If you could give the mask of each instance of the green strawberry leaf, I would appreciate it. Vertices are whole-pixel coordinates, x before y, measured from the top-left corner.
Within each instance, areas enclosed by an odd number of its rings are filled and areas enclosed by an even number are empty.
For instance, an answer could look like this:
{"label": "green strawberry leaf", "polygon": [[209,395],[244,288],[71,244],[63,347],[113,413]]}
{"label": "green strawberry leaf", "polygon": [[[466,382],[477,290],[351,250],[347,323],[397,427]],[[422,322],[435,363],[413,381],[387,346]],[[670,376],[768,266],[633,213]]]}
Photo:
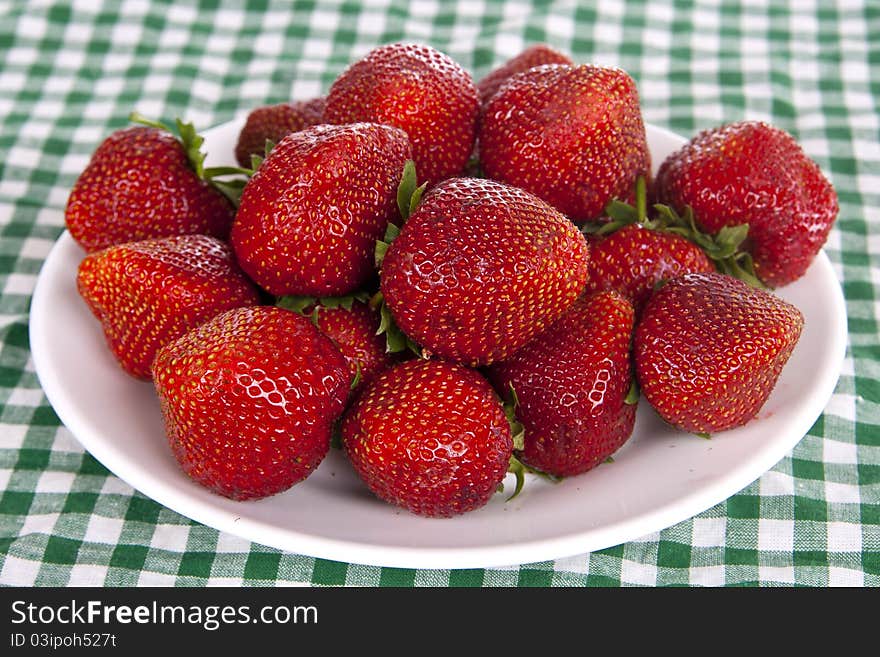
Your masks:
{"label": "green strawberry leaf", "polygon": [[636,202],[634,206],[615,198],[608,202],[604,210],[605,214],[611,221],[600,225],[598,229],[589,231],[603,235],[613,232],[626,225],[637,223],[644,224],[648,223],[647,210],[647,184],[644,176],[639,176],[636,181],[635,198]]}
{"label": "green strawberry leaf", "polygon": [[[519,495],[523,488],[525,481],[525,473],[527,470],[526,466],[514,456],[511,456],[509,463],[508,472],[513,473],[515,476],[516,482],[514,491],[505,501],[509,502]],[[503,483],[501,487],[503,491]]]}
{"label": "green strawberry leaf", "polygon": [[606,205],[605,214],[612,219],[612,223],[617,223],[618,227],[638,222],[639,217],[636,208],[624,202],[617,199],[613,199]]}
{"label": "green strawberry leaf", "polygon": [[640,395],[640,390],[637,382],[633,376],[633,378],[630,387],[624,400],[624,403],[628,405],[632,405],[637,403],[639,399]]}
{"label": "green strawberry leaf", "polygon": [[201,148],[204,142],[204,138],[197,133],[192,123],[184,123],[178,118],[175,122],[179,136],[191,165],[199,178],[205,179],[204,164],[206,154]]}
{"label": "green strawberry leaf", "polygon": [[202,179],[209,180],[217,176],[236,175],[244,175],[251,176],[254,170],[241,167],[225,166],[218,166],[216,167],[210,167],[202,169]]}
{"label": "green strawberry leaf", "polygon": [[[129,115],[129,121],[168,132],[177,138],[184,150],[191,167],[199,178],[209,183],[222,193],[237,207],[239,203],[242,191],[247,179],[252,176],[255,169],[226,166],[206,168],[204,165],[207,153],[201,149],[204,144],[204,137],[199,134],[191,122],[184,122],[178,118],[173,127],[159,121],[152,120],[133,110]],[[246,179],[216,180],[218,176],[230,176],[245,175]]]}
{"label": "green strawberry leaf", "polygon": [[233,180],[218,180],[211,180],[211,184],[227,197],[232,204],[237,208],[239,206],[241,197],[246,181],[237,179]]}
{"label": "green strawberry leaf", "polygon": [[380,325],[375,335],[385,335],[387,353],[399,353],[408,349],[421,358],[425,357],[424,353],[418,345],[402,332],[395,322],[381,292],[378,292],[371,297],[369,302],[372,308],[379,308],[380,316]]}
{"label": "green strawberry leaf", "polygon": [[377,240],[374,251],[374,258],[376,267],[380,268],[391,242],[400,234],[400,228],[396,225],[390,222],[387,225],[385,234],[382,240]]}
{"label": "green strawberry leaf", "polygon": [[283,296],[277,299],[276,306],[297,312],[299,314],[304,315],[306,309],[316,304],[317,299],[313,297],[303,296],[291,296]]}
{"label": "green strawberry leaf", "polygon": [[412,214],[420,201],[427,184],[418,185],[414,160],[407,160],[404,166],[397,192],[397,201],[398,207],[401,217],[404,221]]}
{"label": "green strawberry leaf", "polygon": [[360,383],[362,379],[362,373],[361,369],[360,362],[356,362],[356,370],[355,375],[350,385],[350,390],[355,390]]}
{"label": "green strawberry leaf", "polygon": [[374,252],[374,257],[376,268],[380,268],[388,249],[390,245],[382,240],[377,240]]}
{"label": "green strawberry leaf", "polygon": [[369,303],[370,298],[367,292],[363,291],[358,291],[346,295],[333,297],[323,297],[297,296],[291,295],[279,297],[276,301],[276,306],[292,310],[300,314],[304,314],[307,308],[314,306],[313,313],[319,309],[332,309],[341,307],[350,312],[355,302]]}

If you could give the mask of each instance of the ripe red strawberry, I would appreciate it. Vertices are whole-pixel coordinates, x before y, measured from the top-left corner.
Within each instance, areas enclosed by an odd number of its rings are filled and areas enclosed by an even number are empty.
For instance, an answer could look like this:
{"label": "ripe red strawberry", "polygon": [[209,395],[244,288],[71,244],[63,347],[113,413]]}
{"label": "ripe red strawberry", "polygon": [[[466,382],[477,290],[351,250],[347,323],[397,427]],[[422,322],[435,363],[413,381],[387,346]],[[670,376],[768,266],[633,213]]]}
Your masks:
{"label": "ripe red strawberry", "polygon": [[287,310],[270,306],[256,306],[225,311],[159,350],[154,365],[154,382],[159,397],[169,444],[182,469],[194,480],[218,494],[235,499],[255,499],[279,493],[310,476],[329,450],[332,425],[342,413],[347,400],[351,378],[345,359],[329,338],[321,334],[307,318]]}
{"label": "ripe red strawberry", "polygon": [[527,190],[539,196],[580,224],[601,218],[606,205],[612,198],[631,199],[637,177],[650,175],[650,156],[635,83],[627,73],[619,69],[587,65],[573,66],[550,64],[532,68],[514,76],[491,98],[485,108],[479,131],[481,165],[486,176]]}
{"label": "ripe red strawberry", "polygon": [[834,188],[790,134],[763,122],[743,121],[703,131],[663,162],[658,172],[655,189],[659,201],[681,210],[686,206],[691,206],[697,223],[708,233],[717,233],[725,226],[748,225],[747,248],[752,257],[756,274],[769,287],[778,287],[790,283],[802,276],[825,242],[838,213],[838,202]]}
{"label": "ripe red strawberry", "polygon": [[245,124],[239,134],[235,150],[236,161],[243,167],[251,167],[251,155],[265,157],[265,146],[267,139],[275,144],[288,134],[321,123],[325,99],[320,97],[305,101],[298,101],[257,107],[248,114]]}
{"label": "ripe red strawberry", "polygon": [[284,297],[277,302],[279,306],[295,310],[311,318],[320,331],[331,339],[341,351],[347,362],[352,376],[357,381],[353,389],[360,390],[397,360],[397,356],[388,352],[386,337],[380,334],[380,312],[364,301],[351,297],[340,299],[323,299],[315,300],[307,298]]}
{"label": "ripe red strawberry", "polygon": [[601,236],[590,236],[591,252],[588,281],[586,287],[587,291],[615,290],[626,296],[634,305],[638,314],[652,293],[655,285],[664,280],[690,272],[712,272],[716,270],[710,259],[700,247],[681,236],[650,229],[638,224],[629,224],[607,235]]}
{"label": "ripe red strawberry", "polygon": [[203,235],[181,235],[116,245],[88,255],[79,264],[77,279],[78,291],[102,325],[109,346],[122,367],[133,376],[149,380],[154,356],[158,349],[197,325],[226,310],[260,303],[258,291],[237,266],[230,247],[216,238]]}
{"label": "ripe red strawberry", "polygon": [[635,207],[616,200],[607,205],[606,212],[612,221],[598,225],[597,231],[588,235],[591,251],[588,282],[585,289],[589,291],[616,290],[628,298],[633,304],[638,315],[657,284],[667,279],[690,272],[713,272],[717,269],[705,250],[681,234],[693,235],[693,239],[700,239],[712,255],[733,257],[733,248],[723,252],[718,240],[706,240],[706,236],[693,233],[687,220],[659,205],[653,206],[659,217],[648,219],[647,190],[644,178],[638,178],[635,194]]}
{"label": "ripe red strawberry", "polygon": [[375,272],[374,258],[375,242],[384,235],[388,222],[400,222],[396,201],[398,186],[405,162],[412,156],[406,134],[397,128],[375,124],[362,123],[346,125],[318,125],[288,135],[276,145],[244,187],[231,234],[231,241],[242,269],[262,288],[275,295],[319,296],[341,296],[361,287]]}
{"label": "ripe red strawberry", "polygon": [[102,142],[72,188],[65,211],[65,221],[71,235],[84,250],[92,252],[110,245],[172,235],[201,233],[226,239],[236,210],[226,196],[208,181],[202,166],[204,154],[199,151],[202,141],[190,124],[178,123],[181,140],[161,127],[140,126],[117,130]]}
{"label": "ripe red strawberry", "polygon": [[470,365],[489,364],[513,353],[564,313],[579,295],[586,281],[589,250],[583,235],[563,215],[530,193],[495,181],[459,177],[442,182],[427,193],[387,251],[381,264],[381,290],[388,308],[403,333],[434,355]]}
{"label": "ripe red strawberry", "polygon": [[427,45],[396,43],[378,47],[356,62],[340,75],[330,88],[324,115],[325,122],[338,124],[366,121],[392,125],[405,130],[412,144],[413,156],[420,179],[430,184],[462,173],[473,149],[479,106],[478,93],[470,75],[450,57]]}
{"label": "ripe red strawberry", "polygon": [[355,470],[372,492],[381,499],[423,516],[447,517],[478,509],[487,503],[505,477],[513,450],[511,431],[500,401],[487,381],[476,371],[444,361],[413,359],[401,363],[380,374],[345,414],[342,423],[342,436],[344,448]]}
{"label": "ripe red strawberry", "polygon": [[571,58],[546,44],[533,44],[500,66],[494,69],[477,83],[479,93],[483,107],[488,101],[509,78],[516,74],[540,65],[551,64],[560,64],[573,65]]}
{"label": "ripe red strawberry", "polygon": [[630,345],[634,322],[633,306],[623,297],[612,290],[582,295],[559,320],[506,360],[492,365],[489,371],[491,380],[500,394],[507,395],[512,387],[517,402],[515,413],[525,432],[524,449],[517,453],[518,458],[529,467],[561,478],[581,474],[603,462],[629,439],[634,427],[637,399],[627,399],[632,383]]}
{"label": "ripe red strawberry", "polygon": [[804,318],[798,309],[773,294],[721,273],[691,273],[670,280],[655,292],[645,307],[635,333],[634,356],[638,381],[645,398],[669,424],[689,432],[710,433],[738,427],[752,420],[768,399],[801,334]]}

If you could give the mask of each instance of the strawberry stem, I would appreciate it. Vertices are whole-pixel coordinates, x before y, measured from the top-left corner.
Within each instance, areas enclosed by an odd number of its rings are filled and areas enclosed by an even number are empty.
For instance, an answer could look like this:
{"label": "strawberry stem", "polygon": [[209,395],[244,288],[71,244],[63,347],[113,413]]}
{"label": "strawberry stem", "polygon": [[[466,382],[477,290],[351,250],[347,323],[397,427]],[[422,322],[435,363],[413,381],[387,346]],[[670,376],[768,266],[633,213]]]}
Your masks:
{"label": "strawberry stem", "polygon": [[679,235],[699,246],[714,263],[718,271],[740,279],[757,288],[767,288],[756,274],[751,256],[743,247],[748,236],[749,226],[745,224],[724,227],[714,235],[703,232],[698,226],[692,208],[687,205],[681,215],[672,207],[662,204],[653,204],[654,218],[648,218],[647,197],[647,183],[643,175],[636,179],[635,206],[613,199],[606,205],[605,214],[611,220],[605,223],[587,224],[581,230],[586,234],[607,235],[629,224],[637,223],[648,229]]}
{"label": "strawberry stem", "polygon": [[174,130],[166,124],[155,120],[150,119],[144,115],[136,111],[132,111],[129,115],[129,121],[168,132],[174,134]]}
{"label": "strawberry stem", "polygon": [[226,196],[237,207],[246,180],[214,180],[218,176],[237,175],[252,176],[254,171],[243,168],[230,166],[205,168],[206,151],[201,150],[205,140],[195,129],[193,124],[176,119],[173,128],[165,123],[150,119],[136,111],[129,113],[129,120],[134,123],[165,131],[176,137],[185,151],[190,165],[199,178],[209,183]]}
{"label": "strawberry stem", "polygon": [[644,176],[638,176],[636,183],[636,190],[635,194],[637,221],[640,223],[644,224],[647,219],[647,194],[646,181]]}

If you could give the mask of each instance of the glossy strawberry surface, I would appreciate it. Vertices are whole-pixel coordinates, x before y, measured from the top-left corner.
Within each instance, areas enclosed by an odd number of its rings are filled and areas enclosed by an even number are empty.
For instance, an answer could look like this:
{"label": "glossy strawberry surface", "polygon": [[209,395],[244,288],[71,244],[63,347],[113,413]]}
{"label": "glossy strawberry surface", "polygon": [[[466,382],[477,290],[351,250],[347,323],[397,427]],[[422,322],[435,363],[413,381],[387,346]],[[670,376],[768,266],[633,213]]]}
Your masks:
{"label": "glossy strawberry surface", "polygon": [[322,461],[329,449],[332,424],[338,419],[346,404],[351,378],[346,361],[331,340],[320,333],[310,320],[294,312],[270,306],[257,306],[224,312],[160,349],[154,365],[154,380],[171,449],[184,471],[197,482],[218,494],[235,499],[254,499],[276,494],[307,478]]}
{"label": "glossy strawberry surface", "polygon": [[266,141],[268,140],[275,144],[288,134],[322,122],[322,117],[325,100],[322,96],[306,101],[297,101],[257,107],[249,113],[236,141],[235,154],[237,162],[243,167],[251,167],[251,155],[263,157],[265,153]]}
{"label": "glossy strawberry surface", "polygon": [[725,226],[748,224],[748,249],[752,256],[756,273],[764,283],[772,287],[785,285],[801,277],[825,242],[839,211],[836,192],[818,166],[804,151],[791,135],[781,129],[762,122],[744,121],[714,128],[701,132],[663,162],[658,172],[655,189],[658,200],[680,210],[691,205],[698,224],[709,233],[716,233]]}
{"label": "glossy strawberry surface", "polygon": [[479,106],[478,92],[470,74],[446,54],[424,44],[394,43],[375,48],[341,74],[329,89],[324,116],[326,122],[339,124],[363,121],[393,125],[405,131],[409,136],[420,182],[434,183],[462,172],[473,149]]}
{"label": "glossy strawberry surface", "polygon": [[629,224],[605,236],[590,237],[591,253],[587,290],[615,290],[626,296],[639,312],[653,291],[655,285],[670,278],[690,272],[715,272],[715,267],[705,252],[692,242],[681,236],[649,229],[637,224]]}
{"label": "glossy strawberry surface", "polygon": [[525,448],[517,453],[518,458],[529,467],[559,477],[578,475],[588,471],[606,460],[630,438],[635,424],[636,403],[625,403],[632,381],[630,349],[634,320],[633,306],[622,296],[613,290],[584,295],[556,322],[508,359],[489,368],[490,378],[499,394],[509,395],[512,387],[518,403],[514,413],[525,429]]}
{"label": "glossy strawberry surface", "polygon": [[202,233],[226,239],[236,209],[224,195],[196,174],[181,143],[170,133],[151,127],[131,127],[114,132],[101,143],[72,188],[65,211],[66,225],[71,235],[84,250],[92,252],[110,245],[172,235]]}
{"label": "glossy strawberry surface", "polygon": [[720,273],[694,273],[671,279],[655,292],[645,307],[635,333],[634,356],[638,381],[643,395],[664,420],[676,427],[693,433],[711,433],[741,426],[752,420],[765,404],[799,339],[803,326],[803,317],[799,310],[774,294]]}
{"label": "glossy strawberry surface", "polygon": [[132,376],[149,380],[153,358],[159,348],[206,320],[229,309],[257,304],[260,300],[257,289],[238,267],[229,246],[216,238],[203,235],[181,235],[111,246],[86,256],[78,266],[77,289],[101,324],[108,344],[119,363]]}
{"label": "glossy strawberry surface", "polygon": [[428,352],[455,361],[473,365],[490,363],[510,355],[556,319],[574,302],[586,282],[589,251],[585,238],[563,215],[530,193],[495,181],[467,178],[445,180],[427,194],[390,246],[381,266],[381,289],[387,305],[400,329]]}
{"label": "glossy strawberry surface", "polygon": [[374,253],[376,240],[383,236],[389,222],[400,223],[396,199],[397,189],[405,162],[412,156],[405,132],[390,126],[361,123],[348,125],[318,125],[288,135],[278,143],[245,186],[232,230],[231,240],[241,267],[262,288],[275,295],[340,296],[357,289],[375,274]]}
{"label": "glossy strawberry surface", "polygon": [[443,361],[414,359],[399,364],[379,375],[346,413],[342,422],[343,446],[357,473],[376,496],[416,514],[432,517],[449,517],[478,509],[487,503],[505,477],[513,448],[511,432],[500,401],[486,379],[474,370]]}
{"label": "glossy strawberry surface", "polygon": [[540,65],[549,64],[562,64],[573,65],[571,58],[547,44],[540,43],[530,45],[521,52],[490,72],[476,84],[480,95],[481,102],[484,106],[488,101],[509,78],[518,73]]}
{"label": "glossy strawberry surface", "polygon": [[399,358],[387,351],[385,335],[379,335],[380,321],[379,313],[364,302],[354,301],[349,309],[342,306],[328,307],[318,305],[317,310],[311,309],[317,326],[321,332],[331,338],[345,357],[353,378],[358,377],[357,391],[367,385],[380,373],[392,365]]}
{"label": "glossy strawberry surface", "polygon": [[491,98],[485,108],[479,131],[480,160],[485,176],[523,188],[539,196],[580,224],[601,218],[610,199],[631,199],[637,177],[650,175],[650,158],[635,81],[621,69],[585,65],[575,66],[547,64],[516,74]]}

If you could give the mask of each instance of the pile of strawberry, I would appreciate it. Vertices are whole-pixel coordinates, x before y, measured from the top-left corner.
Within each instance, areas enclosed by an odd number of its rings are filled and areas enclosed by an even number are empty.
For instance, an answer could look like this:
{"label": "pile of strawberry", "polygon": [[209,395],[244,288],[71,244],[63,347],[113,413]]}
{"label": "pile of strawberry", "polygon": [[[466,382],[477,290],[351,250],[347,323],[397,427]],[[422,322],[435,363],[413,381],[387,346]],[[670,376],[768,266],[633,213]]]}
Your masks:
{"label": "pile of strawberry", "polygon": [[68,231],[87,253],[78,270],[78,290],[102,325],[109,345],[125,372],[155,384],[171,449],[187,475],[217,493],[236,499],[260,498],[281,492],[310,476],[336,441],[374,495],[423,516],[450,516],[482,507],[510,473],[536,472],[557,478],[581,475],[610,458],[632,435],[640,395],[668,423],[687,432],[710,434],[742,426],[761,410],[802,332],[803,315],[771,291],[801,277],[825,241],[839,209],[833,187],[790,135],[762,122],[741,122],[702,132],[660,164],[654,179],[636,85],[624,70],[575,63],[546,45],[532,46],[477,83],[451,58],[424,44],[393,44],[376,48],[341,74],[323,98],[253,109],[238,139],[237,166],[205,168],[201,137],[179,120],[175,131],[135,116],[140,125],[113,133],[102,143],[72,189],[66,212]]}

